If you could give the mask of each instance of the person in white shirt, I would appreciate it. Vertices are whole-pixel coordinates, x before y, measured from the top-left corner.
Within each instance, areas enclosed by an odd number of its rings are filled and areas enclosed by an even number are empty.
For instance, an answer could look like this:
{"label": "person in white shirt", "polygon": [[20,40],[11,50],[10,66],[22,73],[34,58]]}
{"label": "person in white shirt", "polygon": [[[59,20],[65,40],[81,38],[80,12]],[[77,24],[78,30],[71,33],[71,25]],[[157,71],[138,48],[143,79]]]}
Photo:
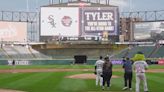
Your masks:
{"label": "person in white shirt", "polygon": [[[136,92],[140,92],[140,81],[143,81],[144,88],[144,92],[148,92],[147,82],[146,78],[145,71],[148,67],[148,64],[143,60],[138,60],[134,62],[134,67],[136,74]],[[143,53],[139,53],[137,54],[141,54]]]}
{"label": "person in white shirt", "polygon": [[103,82],[102,74],[102,70],[104,62],[102,59],[104,58],[101,56],[100,56],[99,60],[97,60],[95,64],[95,68],[96,80],[96,84],[97,86],[99,81],[100,85],[101,87]]}

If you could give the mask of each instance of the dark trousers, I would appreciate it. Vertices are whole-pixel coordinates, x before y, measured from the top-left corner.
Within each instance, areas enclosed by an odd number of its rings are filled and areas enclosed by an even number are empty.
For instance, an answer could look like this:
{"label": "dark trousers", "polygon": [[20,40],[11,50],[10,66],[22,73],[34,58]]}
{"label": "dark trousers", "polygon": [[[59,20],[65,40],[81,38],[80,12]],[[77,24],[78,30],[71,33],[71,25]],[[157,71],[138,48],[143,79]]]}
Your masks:
{"label": "dark trousers", "polygon": [[107,83],[107,87],[111,86],[110,85],[110,81],[112,76],[112,72],[106,72],[104,73],[103,71],[103,85],[104,87],[106,82]]}
{"label": "dark trousers", "polygon": [[127,87],[127,83],[128,83],[128,87],[131,88],[132,88],[132,72],[125,72],[124,75],[124,86]]}

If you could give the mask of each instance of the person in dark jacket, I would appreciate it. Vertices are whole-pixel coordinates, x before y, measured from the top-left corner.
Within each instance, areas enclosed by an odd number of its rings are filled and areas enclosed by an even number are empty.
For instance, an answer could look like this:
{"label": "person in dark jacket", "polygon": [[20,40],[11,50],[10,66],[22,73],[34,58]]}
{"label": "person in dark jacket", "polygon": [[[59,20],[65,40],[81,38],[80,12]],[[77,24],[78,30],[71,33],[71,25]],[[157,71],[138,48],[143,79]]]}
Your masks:
{"label": "person in dark jacket", "polygon": [[12,63],[13,66],[15,66],[15,60],[13,60]]}
{"label": "person in dark jacket", "polygon": [[[132,90],[132,73],[133,75],[132,68],[132,63],[129,58],[126,58],[126,59],[123,64],[124,72],[124,86],[123,90],[127,90],[129,87],[129,90]],[[128,82],[128,86],[127,84]]]}
{"label": "person in dark jacket", "polygon": [[103,78],[103,83],[102,90],[106,89],[105,88],[105,84],[107,83],[107,85],[108,89],[109,89],[111,77],[112,77],[112,64],[109,59],[109,57],[105,57],[104,61],[106,62],[103,64],[103,76],[102,74]]}
{"label": "person in dark jacket", "polygon": [[13,70],[12,68],[12,73],[17,73],[15,71],[16,65],[16,61],[14,59],[12,62]]}

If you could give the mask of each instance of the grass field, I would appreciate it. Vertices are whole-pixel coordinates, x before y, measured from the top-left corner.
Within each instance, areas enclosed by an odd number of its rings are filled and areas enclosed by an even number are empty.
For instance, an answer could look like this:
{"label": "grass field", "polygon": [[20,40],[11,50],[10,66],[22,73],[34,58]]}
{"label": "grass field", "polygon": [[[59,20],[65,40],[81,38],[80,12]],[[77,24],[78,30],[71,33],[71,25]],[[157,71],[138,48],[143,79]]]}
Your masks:
{"label": "grass field", "polygon": [[[92,71],[80,71],[76,72],[50,72],[30,73],[1,73],[0,76],[0,88],[5,89],[11,89],[20,90],[28,92],[105,92],[107,91],[102,91],[100,87],[95,86],[95,80],[93,79],[73,79],[65,78],[65,76],[77,74],[86,73],[92,73]],[[155,73],[147,73],[148,85],[150,92],[163,92],[164,90],[164,86],[163,88],[164,82],[164,72],[161,73],[159,72]],[[88,65],[51,65],[47,66],[18,66],[15,68],[22,69],[27,69],[36,68],[34,69],[40,68],[49,68],[71,68],[75,69],[90,68],[90,69],[95,67],[94,66]],[[114,75],[120,76],[120,78],[113,78],[111,81],[112,86],[108,92],[129,92],[131,91],[121,91],[123,86],[123,72],[121,71],[117,72],[113,72],[113,76]],[[149,67],[151,68],[149,69],[164,69],[164,66],[155,65],[153,65]],[[13,67],[9,66],[0,66],[0,69],[10,69]],[[133,90],[132,92],[136,92],[134,91],[135,87],[135,74],[133,77]],[[121,68],[121,66],[114,66],[114,68]]]}

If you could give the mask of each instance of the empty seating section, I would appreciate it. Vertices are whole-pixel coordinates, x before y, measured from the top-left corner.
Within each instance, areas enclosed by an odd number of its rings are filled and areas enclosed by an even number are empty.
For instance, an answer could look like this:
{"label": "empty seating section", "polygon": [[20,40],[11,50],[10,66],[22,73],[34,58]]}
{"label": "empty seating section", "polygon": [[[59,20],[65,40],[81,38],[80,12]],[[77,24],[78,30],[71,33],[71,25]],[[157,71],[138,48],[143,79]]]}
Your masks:
{"label": "empty seating section", "polygon": [[0,49],[0,59],[34,59],[69,59],[73,59],[74,55],[85,55],[89,58],[87,59],[97,59],[99,55],[105,56],[106,55],[112,56],[110,57],[117,59],[121,59],[123,57],[128,57],[132,58],[138,51],[142,51],[145,55],[146,58],[164,58],[164,47],[162,44],[160,47],[152,46],[137,46],[130,49],[129,48],[125,48],[119,51],[113,51],[105,49],[73,49],[75,48],[69,49],[54,49],[56,50],[47,49],[39,51],[36,50],[30,47],[22,46],[4,46],[1,48]]}
{"label": "empty seating section", "polygon": [[163,45],[155,51],[157,52],[152,54],[154,55],[151,56],[153,59],[154,57],[159,58],[164,58],[164,46]]}
{"label": "empty seating section", "polygon": [[[123,50],[112,58],[118,58],[127,57],[131,58],[139,51],[143,52],[146,58],[150,58],[151,58],[152,54],[151,56],[152,53],[155,54],[160,53],[158,52],[154,53],[152,52],[157,50],[154,50],[157,48],[154,46],[137,46],[135,47],[134,47],[130,49],[125,49]],[[162,49],[162,47],[160,51],[161,51],[162,54]],[[159,51],[159,50],[158,49],[158,51]],[[163,49],[163,51],[164,51],[164,50]],[[151,57],[149,57],[149,56],[150,56]],[[160,54],[160,55],[161,55],[161,54]]]}
{"label": "empty seating section", "polygon": [[45,55],[34,49],[30,48],[28,48],[28,50],[31,54],[32,56],[33,54],[33,57],[42,59],[41,58],[47,59],[45,58],[49,59],[50,57]]}
{"label": "empty seating section", "polygon": [[6,53],[9,57],[10,58],[15,58],[19,57],[19,54],[13,50],[11,46],[5,46],[3,49],[4,53]]}
{"label": "empty seating section", "polygon": [[120,51],[121,52],[116,52],[115,55],[112,55],[112,58],[120,58],[125,57],[128,52],[128,48],[126,48]]}
{"label": "empty seating section", "polygon": [[9,56],[4,52],[3,48],[0,48],[0,58],[2,59],[7,58],[8,60]]}
{"label": "empty seating section", "polygon": [[38,59],[45,58],[43,59],[48,58],[52,58],[50,57],[45,55],[31,48],[28,48],[24,46],[5,46],[2,48],[0,48],[0,59]]}
{"label": "empty seating section", "polygon": [[147,57],[152,53],[153,50],[154,52],[155,46],[139,46],[135,48],[133,48],[134,52],[135,53],[132,53],[131,57],[135,56],[133,55],[135,54],[139,51],[143,52],[146,58]]}
{"label": "empty seating section", "polygon": [[30,58],[34,58],[30,52],[27,47],[23,46],[14,46],[15,50],[16,50],[20,53],[21,57],[26,59]]}

